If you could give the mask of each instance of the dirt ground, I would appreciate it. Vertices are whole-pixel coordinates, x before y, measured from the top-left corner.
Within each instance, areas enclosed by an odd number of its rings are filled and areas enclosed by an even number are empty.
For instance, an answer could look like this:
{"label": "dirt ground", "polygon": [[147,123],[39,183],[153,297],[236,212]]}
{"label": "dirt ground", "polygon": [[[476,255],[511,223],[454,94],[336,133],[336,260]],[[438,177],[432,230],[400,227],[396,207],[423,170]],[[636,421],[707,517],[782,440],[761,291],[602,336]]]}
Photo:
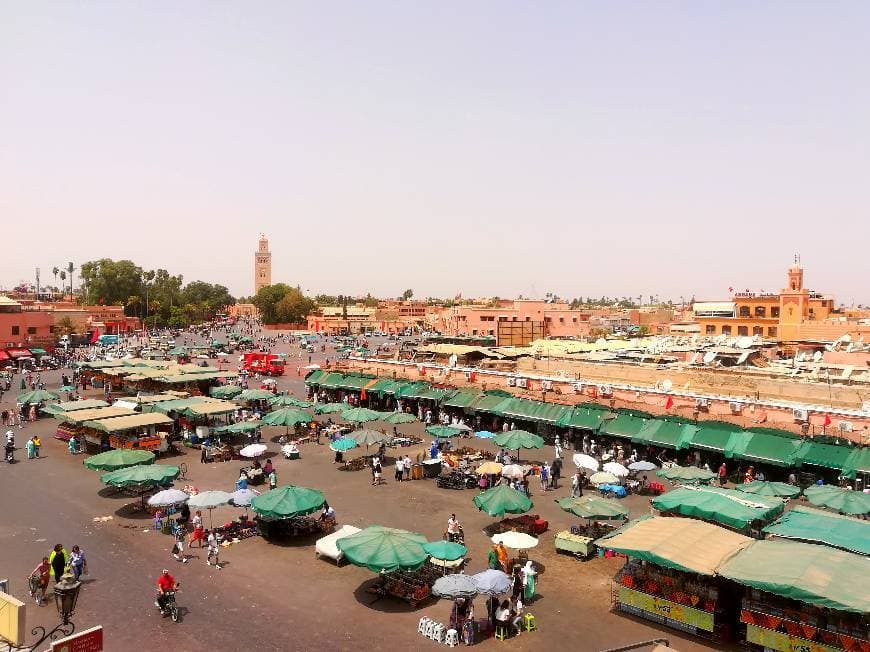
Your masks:
{"label": "dirt ground", "polygon": [[[105,628],[106,650],[155,649],[169,645],[175,650],[234,650],[252,644],[259,650],[343,650],[436,647],[415,633],[418,619],[424,615],[446,622],[450,611],[450,602],[433,600],[414,608],[388,598],[376,601],[364,590],[376,577],[369,570],[315,559],[312,538],[281,545],[254,537],[222,550],[223,570],[205,565],[204,553],[194,548],[189,564],[178,563],[170,556],[171,538],[153,531],[150,519],[129,511],[130,498],[108,494],[99,482],[99,474],[82,467],[83,456],[69,456],[65,444],[52,437],[56,421],[44,418],[16,430],[18,464],[0,466],[0,577],[9,577],[12,594],[26,600],[26,577],[55,543],[82,546],[90,564],[73,621],[79,630],[101,623]],[[529,556],[541,565],[537,599],[526,608],[535,615],[540,630],[503,643],[488,639],[481,646],[505,645],[517,650],[573,648],[583,650],[599,650],[649,639],[666,638],[677,650],[715,650],[702,640],[610,611],[612,579],[622,560],[596,558],[585,563],[554,552],[554,535],[578,520],[559,509],[554,500],[569,493],[564,480],[560,490],[545,492],[533,485],[534,510],[551,524]],[[263,433],[277,471],[279,485],[293,484],[321,489],[337,513],[338,523],[363,527],[376,524],[418,531],[431,540],[442,538],[450,512],[455,512],[464,526],[472,573],[484,569],[489,542],[482,529],[495,522],[472,505],[474,490],[455,491],[437,488],[432,480],[395,483],[391,467],[385,468],[386,485],[371,487],[369,471],[345,472],[332,464],[333,455],[326,445],[304,444],[301,460],[289,461],[278,455],[277,437],[284,429],[266,428]],[[176,486],[192,483],[201,489],[231,490],[243,462],[200,464],[198,451],[190,450],[158,462],[188,465],[187,480],[176,481]],[[178,625],[160,617],[153,604],[155,580],[164,566],[183,584],[178,598],[184,617]],[[295,367],[308,363],[308,353],[299,359],[297,348],[281,344],[275,350],[288,352],[288,374],[279,381],[279,388],[304,397],[304,387]],[[27,610],[27,627],[57,624],[54,606],[38,607],[30,601]],[[25,460],[23,444],[34,431],[43,437],[42,459]],[[635,517],[650,510],[646,498],[631,496],[624,501]],[[214,510],[215,524],[236,517],[239,511],[230,507]],[[553,459],[551,446],[540,451],[524,452],[524,458]],[[48,390],[59,387],[60,371],[43,374]],[[20,377],[16,376],[16,389],[3,398],[3,408],[13,406]],[[399,426],[400,432],[422,433],[422,425]],[[313,356],[313,363],[335,354],[330,348]],[[480,597],[475,604],[478,616],[486,610]],[[414,457],[423,447],[400,449]],[[472,445],[484,448],[492,444],[474,439]]]}

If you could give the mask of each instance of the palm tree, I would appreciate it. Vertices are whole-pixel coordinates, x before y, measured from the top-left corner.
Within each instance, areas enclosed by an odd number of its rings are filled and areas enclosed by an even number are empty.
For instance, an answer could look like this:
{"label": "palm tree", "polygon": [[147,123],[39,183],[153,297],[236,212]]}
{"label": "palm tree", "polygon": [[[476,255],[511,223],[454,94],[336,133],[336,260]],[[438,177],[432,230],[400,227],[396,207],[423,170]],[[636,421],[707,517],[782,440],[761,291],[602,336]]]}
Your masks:
{"label": "palm tree", "polygon": [[60,278],[63,286],[62,289],[62,296],[65,292],[65,280],[67,276],[66,271],[64,270],[60,270],[59,273]]}
{"label": "palm tree", "polygon": [[72,298],[73,292],[73,273],[76,269],[73,262],[68,262],[66,270],[68,272],[70,281],[70,294]]}
{"label": "palm tree", "polygon": [[57,284],[57,280],[60,269],[56,266],[51,269],[55,279],[55,287]]}

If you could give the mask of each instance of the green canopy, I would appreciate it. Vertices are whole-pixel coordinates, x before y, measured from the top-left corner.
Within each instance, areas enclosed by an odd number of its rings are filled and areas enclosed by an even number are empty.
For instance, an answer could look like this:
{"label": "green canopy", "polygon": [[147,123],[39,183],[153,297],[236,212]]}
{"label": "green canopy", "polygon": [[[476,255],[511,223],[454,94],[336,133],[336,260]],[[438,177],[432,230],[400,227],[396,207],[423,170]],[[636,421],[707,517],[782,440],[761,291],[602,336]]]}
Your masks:
{"label": "green canopy", "polygon": [[124,468],[104,474],[100,478],[101,482],[108,485],[119,487],[152,487],[166,485],[180,475],[180,467],[164,465],[152,464]]}
{"label": "green canopy", "polygon": [[357,442],[352,439],[345,437],[337,439],[330,444],[330,449],[334,451],[341,452],[345,452],[352,449],[357,447]]}
{"label": "green canopy", "polygon": [[803,491],[808,500],[814,505],[828,508],[848,515],[863,515],[870,514],[870,494],[865,494],[861,492],[845,489],[831,485],[810,486]]}
{"label": "green canopy", "polygon": [[758,481],[736,485],[735,489],[741,492],[758,495],[775,497],[792,498],[798,496],[801,492],[800,488],[789,484],[780,482]]}
{"label": "green canopy", "polygon": [[471,403],[481,395],[480,390],[458,390],[444,400],[441,407],[464,409],[468,407]]}
{"label": "green canopy", "polygon": [[419,419],[410,413],[400,412],[397,411],[389,414],[381,419],[383,422],[395,425],[410,423],[415,422]]}
{"label": "green canopy", "polygon": [[567,497],[556,501],[560,508],[582,518],[591,519],[626,519],[630,511],[615,500],[605,498],[594,495],[576,497]]}
{"label": "green canopy", "polygon": [[341,402],[339,403],[333,403],[319,404],[315,405],[315,412],[318,414],[330,414],[343,412],[348,409],[348,404]]}
{"label": "green canopy", "polygon": [[83,463],[87,468],[94,470],[113,471],[133,466],[154,464],[155,454],[149,451],[142,450],[122,449],[117,449],[94,455],[84,460]]}
{"label": "green canopy", "polygon": [[698,430],[691,439],[690,447],[718,453],[723,453],[728,447],[732,436],[743,431],[741,426],[727,422],[715,421],[705,421],[696,423]]}
{"label": "green canopy", "polygon": [[167,351],[167,354],[171,356],[178,356],[187,355],[187,351],[186,347],[182,346],[178,346],[172,348]]}
{"label": "green canopy", "polygon": [[853,446],[845,444],[835,444],[805,439],[799,445],[794,461],[796,465],[812,465],[837,470],[843,470],[849,457],[855,449]]}
{"label": "green canopy", "polygon": [[269,400],[269,404],[273,406],[287,407],[308,408],[312,407],[313,403],[300,399],[290,395],[279,395]]}
{"label": "green canopy", "polygon": [[794,464],[801,441],[797,436],[787,432],[773,429],[752,428],[730,439],[724,455],[729,458],[734,458],[791,468]]}
{"label": "green canopy", "polygon": [[371,429],[359,429],[353,431],[346,435],[346,438],[353,440],[359,445],[368,447],[374,444],[379,444],[390,440],[393,436]]}
{"label": "green canopy", "polygon": [[631,439],[633,443],[656,446],[679,450],[687,448],[691,440],[698,431],[698,426],[682,421],[667,419],[649,419],[639,431]]}
{"label": "green canopy", "polygon": [[791,510],[785,513],[777,520],[763,529],[764,533],[777,537],[806,541],[812,543],[818,543],[868,556],[870,556],[870,521],[862,520],[808,507],[797,505]]}
{"label": "green canopy", "polygon": [[870,474],[870,446],[866,446],[854,449],[845,462],[842,473],[844,477],[854,479],[858,473],[865,474]]}
{"label": "green canopy", "polygon": [[251,337],[249,336],[242,336],[239,340],[240,343],[252,343],[253,341]]}
{"label": "green canopy", "polygon": [[581,405],[574,407],[571,411],[564,414],[557,420],[556,425],[560,427],[584,429],[588,430],[597,431],[605,421],[615,418],[617,414],[597,405]]}
{"label": "green canopy", "polygon": [[434,558],[439,560],[450,561],[454,561],[463,558],[467,553],[467,548],[463,545],[453,542],[441,540],[426,543],[423,546],[424,551]]}
{"label": "green canopy", "polygon": [[371,526],[352,535],[338,539],[336,543],[338,548],[351,563],[367,568],[376,573],[400,570],[415,570],[421,567],[429,556],[423,547],[427,542],[425,537],[419,534],[402,530],[377,526]]}
{"label": "green canopy", "polygon": [[307,385],[314,386],[318,385],[320,380],[327,372],[317,369],[319,370],[314,370],[305,377],[304,383]]}
{"label": "green canopy", "polygon": [[69,393],[74,392],[76,388],[74,386],[68,385],[63,385],[65,386],[61,386],[58,390],[60,392],[64,392]]}
{"label": "green canopy", "polygon": [[383,416],[381,413],[371,409],[358,407],[359,408],[350,408],[341,413],[341,418],[346,421],[357,423],[361,423],[378,420]]}
{"label": "green canopy", "polygon": [[425,431],[429,434],[437,438],[450,438],[458,435],[463,432],[461,429],[449,426],[441,425],[434,425],[426,427]]}
{"label": "green canopy", "polygon": [[243,391],[237,396],[237,400],[249,401],[256,400],[266,400],[274,397],[274,395],[271,391],[259,389],[248,389]]}
{"label": "green canopy", "polygon": [[562,418],[571,413],[573,408],[565,405],[520,398],[513,398],[498,408],[502,416],[522,420],[555,424]]}
{"label": "green canopy", "polygon": [[749,495],[734,490],[708,487],[696,487],[684,486],[661,495],[650,501],[653,508],[662,512],[668,512],[684,516],[718,523],[739,530],[745,530],[758,522],[767,523],[783,512],[784,502],[778,498]]}
{"label": "green canopy", "polygon": [[473,502],[478,509],[493,517],[503,517],[505,513],[518,514],[528,512],[533,506],[532,501],[524,494],[506,485],[499,485],[475,496]]}
{"label": "green canopy", "polygon": [[246,433],[256,430],[263,425],[261,421],[256,420],[254,421],[243,421],[228,425],[214,428],[213,432],[217,434],[229,433],[233,434]]}
{"label": "green canopy", "polygon": [[20,394],[17,398],[17,402],[21,404],[36,404],[53,400],[59,400],[60,398],[59,394],[45,390],[34,390],[36,391],[27,392]]}
{"label": "green canopy", "polygon": [[533,448],[538,449],[542,448],[544,444],[543,438],[533,433],[523,430],[510,430],[498,434],[493,438],[493,442],[499,446],[510,450],[529,449]]}
{"label": "green canopy", "polygon": [[602,434],[626,438],[631,438],[636,436],[651,418],[649,415],[626,412],[619,411],[614,419],[608,420],[602,422],[599,429]]}
{"label": "green canopy", "polygon": [[314,418],[309,414],[297,409],[289,408],[281,408],[265,415],[262,419],[263,425],[278,426],[283,426],[290,427],[302,423],[310,423]]}
{"label": "green canopy", "polygon": [[657,471],[657,476],[665,478],[669,480],[683,484],[696,483],[704,483],[709,482],[716,477],[715,473],[697,467],[689,466],[691,467],[673,466],[674,467],[664,468]]}
{"label": "green canopy", "polygon": [[235,397],[242,393],[243,389],[239,386],[235,385],[222,385],[220,386],[212,387],[209,392],[211,396],[215,398],[230,399]]}
{"label": "green canopy", "polygon": [[295,486],[286,486],[271,490],[253,498],[251,508],[259,517],[267,519],[284,519],[299,516],[304,516],[322,508],[325,502],[324,495],[318,490]]}
{"label": "green canopy", "polygon": [[764,540],[754,542],[739,554],[724,563],[719,569],[718,574],[741,584],[776,595],[828,609],[866,614],[870,611],[870,592],[867,588],[870,580],[870,561],[862,556],[824,546],[788,541]]}

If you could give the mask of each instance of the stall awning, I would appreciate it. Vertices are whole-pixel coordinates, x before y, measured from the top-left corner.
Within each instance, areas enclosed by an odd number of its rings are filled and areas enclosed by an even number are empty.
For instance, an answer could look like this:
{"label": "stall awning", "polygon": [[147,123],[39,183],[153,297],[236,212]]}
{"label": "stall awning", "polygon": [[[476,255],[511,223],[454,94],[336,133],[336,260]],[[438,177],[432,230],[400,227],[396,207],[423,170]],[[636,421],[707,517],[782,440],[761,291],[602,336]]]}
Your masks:
{"label": "stall awning", "polygon": [[192,405],[182,410],[186,416],[207,416],[225,414],[235,411],[238,406],[231,402],[220,400],[211,400]]}
{"label": "stall awning", "polygon": [[481,392],[477,390],[459,390],[454,393],[442,403],[442,407],[447,407],[452,408],[463,409],[467,407],[477,398],[481,395]]}
{"label": "stall awning", "polygon": [[38,348],[30,348],[29,350],[31,354],[35,356],[40,356],[45,355],[48,353],[45,349],[36,347]]}
{"label": "stall awning", "polygon": [[107,402],[97,399],[83,399],[85,400],[71,401],[58,403],[53,406],[58,412],[70,412],[87,409],[102,408],[110,406]]}
{"label": "stall awning", "polygon": [[796,505],[773,523],[762,529],[764,533],[778,537],[818,543],[868,556],[870,556],[870,521],[858,519],[800,505]]}
{"label": "stall awning", "polygon": [[6,350],[8,354],[11,358],[16,358],[31,357],[31,352],[27,349],[20,349],[10,348]]}
{"label": "stall awning", "polygon": [[321,387],[329,389],[336,389],[338,385],[344,378],[344,374],[337,372],[332,372],[327,375],[321,379],[320,384]]}
{"label": "stall awning", "polygon": [[736,433],[742,432],[743,428],[735,424],[718,421],[705,421],[697,423],[698,431],[694,434],[690,443],[690,447],[721,453],[725,451],[732,436]]}
{"label": "stall awning", "polygon": [[865,614],[870,612],[870,560],[862,556],[824,546],[790,541],[764,540],[754,542],[739,554],[724,563],[719,570],[719,575],[744,585],[790,599],[834,610]]}
{"label": "stall awning", "polygon": [[214,400],[209,398],[197,396],[198,397],[180,398],[174,398],[170,400],[166,400],[142,405],[142,413],[158,413],[167,414],[170,412],[180,412],[187,408],[203,403],[208,400]]}
{"label": "stall awning", "polygon": [[796,453],[795,460],[796,465],[808,464],[841,471],[845,466],[848,459],[855,449],[852,445],[824,443],[805,439],[801,443]]}
{"label": "stall awning", "polygon": [[658,446],[678,450],[687,448],[691,440],[698,430],[696,426],[682,421],[658,419],[649,419],[632,439],[633,443]]}
{"label": "stall awning", "polygon": [[629,438],[636,436],[645,425],[647,421],[651,420],[651,417],[646,417],[625,412],[618,412],[614,419],[603,422],[599,430],[603,434],[614,436]]}
{"label": "stall awning", "polygon": [[600,406],[594,405],[580,405],[574,407],[571,411],[562,415],[556,423],[557,426],[568,428],[575,428],[596,431],[600,428],[603,422],[616,417],[616,413],[610,411]]}
{"label": "stall awning", "polygon": [[431,387],[425,391],[418,396],[419,399],[425,400],[429,400],[439,402],[450,392],[446,389],[432,388]]}
{"label": "stall awning", "polygon": [[570,413],[572,409],[570,406],[525,399],[516,398],[514,399],[508,399],[504,405],[498,407],[503,416],[536,422],[551,423],[555,423],[563,416]]}
{"label": "stall awning", "polygon": [[336,386],[336,388],[354,391],[359,391],[374,379],[370,376],[346,375]]}
{"label": "stall awning", "polygon": [[371,386],[366,388],[367,393],[370,394],[379,396],[381,394],[390,387],[395,384],[394,380],[387,378],[380,378]]}
{"label": "stall awning", "polygon": [[401,398],[414,399],[420,397],[418,396],[432,387],[427,382],[415,382],[404,385],[395,391],[395,398]]}
{"label": "stall awning", "polygon": [[652,499],[651,504],[654,509],[679,515],[718,523],[739,530],[747,529],[755,522],[767,523],[783,512],[785,502],[778,498],[760,496],[723,488],[682,486]]}
{"label": "stall awning", "polygon": [[667,568],[712,576],[723,561],[732,557],[751,543],[751,538],[702,521],[678,518],[653,517],[639,520],[621,528],[616,534],[595,541],[599,547],[611,550]]}
{"label": "stall awning", "polygon": [[319,381],[326,373],[325,371],[321,370],[315,370],[308,374],[303,382],[308,385],[318,385]]}
{"label": "stall awning", "polygon": [[58,420],[79,425],[86,421],[132,415],[137,414],[128,408],[110,406],[110,407],[87,409],[68,412],[63,412],[52,415]]}
{"label": "stall awning", "polygon": [[107,419],[87,421],[83,425],[86,427],[109,433],[119,432],[144,427],[158,425],[170,425],[174,422],[165,415],[154,413],[147,414],[136,414],[128,416],[121,416]]}
{"label": "stall awning", "polygon": [[801,440],[787,432],[771,429],[758,429],[752,428],[732,437],[725,452],[725,457],[734,458],[786,467],[792,466]]}
{"label": "stall awning", "polygon": [[855,478],[858,473],[865,474],[870,474],[870,447],[862,447],[853,450],[844,464],[843,475],[849,478]]}
{"label": "stall awning", "polygon": [[0,360],[6,360],[10,359],[10,355],[3,350],[0,350]]}
{"label": "stall awning", "polygon": [[407,381],[394,381],[392,384],[384,386],[380,391],[384,394],[399,397],[399,392],[405,388],[415,384]]}

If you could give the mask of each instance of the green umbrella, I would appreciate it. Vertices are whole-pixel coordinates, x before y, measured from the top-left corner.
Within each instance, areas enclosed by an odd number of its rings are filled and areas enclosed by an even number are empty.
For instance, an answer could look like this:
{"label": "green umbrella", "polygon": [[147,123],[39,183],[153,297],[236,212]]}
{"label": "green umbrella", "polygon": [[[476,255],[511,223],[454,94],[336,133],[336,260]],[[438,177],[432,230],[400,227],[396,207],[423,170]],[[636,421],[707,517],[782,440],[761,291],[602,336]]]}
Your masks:
{"label": "green umbrella", "polygon": [[261,421],[255,421],[244,421],[225,426],[214,428],[215,434],[230,433],[236,434],[239,433],[245,433],[253,431],[259,428],[263,425]]}
{"label": "green umbrella", "polygon": [[237,396],[237,400],[249,401],[256,400],[263,400],[272,398],[275,396],[271,391],[259,389],[248,389],[243,391]]}
{"label": "green umbrella", "polygon": [[402,530],[377,526],[371,526],[355,534],[339,539],[336,543],[338,548],[350,562],[358,566],[366,567],[376,573],[419,569],[425,562],[428,556],[423,547],[427,542],[425,537],[419,534]]}
{"label": "green umbrella", "polygon": [[326,501],[323,494],[318,490],[295,486],[286,486],[271,490],[253,498],[251,505],[252,510],[261,518],[272,519],[283,519],[306,515],[322,508]]}
{"label": "green umbrella", "polygon": [[359,445],[369,447],[370,445],[377,444],[388,441],[392,438],[390,435],[371,429],[360,429],[351,432],[345,437],[354,441]]}
{"label": "green umbrella", "polygon": [[221,386],[212,387],[209,392],[212,397],[217,398],[233,398],[242,393],[243,389],[237,385],[219,385]]}
{"label": "green umbrella", "polygon": [[34,390],[36,391],[27,392],[19,395],[16,402],[23,404],[36,404],[52,400],[59,400],[60,396],[56,393],[45,390]]}
{"label": "green umbrella", "polygon": [[449,438],[460,434],[462,430],[454,427],[442,425],[433,425],[426,428],[426,432],[437,438]]}
{"label": "green umbrella", "polygon": [[343,412],[348,409],[348,403],[328,403],[326,404],[316,405],[315,408],[316,413],[321,414],[327,414]]}
{"label": "green umbrella", "polygon": [[67,393],[75,391],[75,387],[69,385],[65,385],[61,387],[60,387],[58,391],[61,392],[67,392]]}
{"label": "green umbrella", "polygon": [[149,451],[128,449],[115,449],[89,457],[82,462],[86,467],[93,470],[114,471],[125,468],[141,465],[148,465],[153,464],[155,457],[154,453]]}
{"label": "green umbrella", "polygon": [[418,420],[415,416],[408,413],[396,411],[391,413],[387,416],[382,418],[381,420],[392,425],[397,425],[415,422]]}
{"label": "green umbrella", "polygon": [[557,504],[564,510],[586,519],[626,519],[630,511],[614,500],[593,495],[578,497],[569,497],[557,500]]}
{"label": "green umbrella", "polygon": [[754,481],[753,482],[737,485],[735,489],[742,492],[764,496],[777,497],[793,498],[799,495],[801,491],[799,487],[785,483],[780,482]]}
{"label": "green umbrella", "polygon": [[665,478],[672,481],[685,484],[709,482],[717,476],[713,472],[693,466],[686,467],[678,466],[674,466],[669,468],[664,468],[657,471],[657,476]]}
{"label": "green umbrella", "polygon": [[367,408],[351,408],[341,413],[341,418],[346,421],[358,423],[373,421],[381,419],[382,415],[381,413]]}
{"label": "green umbrella", "polygon": [[825,507],[842,513],[856,516],[870,514],[870,495],[857,491],[845,489],[831,485],[810,486],[803,492],[811,504],[818,506]]}
{"label": "green umbrella", "polygon": [[164,485],[177,478],[180,473],[179,467],[166,465],[150,464],[152,465],[142,465],[124,468],[104,474],[99,479],[105,484],[117,487],[151,487]]}
{"label": "green umbrella", "polygon": [[313,404],[310,402],[302,400],[290,395],[279,395],[269,400],[269,404],[273,406],[282,407],[310,408]]}
{"label": "green umbrella", "polygon": [[179,356],[187,354],[187,349],[182,346],[178,346],[180,347],[175,347],[168,350],[167,354],[171,356]]}
{"label": "green umbrella", "polygon": [[341,438],[334,441],[330,444],[330,449],[337,452],[345,452],[352,449],[357,447],[357,442],[352,439],[344,437],[346,438]]}
{"label": "green umbrella", "polygon": [[309,414],[297,409],[287,408],[281,408],[265,415],[262,420],[264,425],[279,426],[285,426],[287,427],[294,426],[300,423],[310,423],[314,418]]}
{"label": "green umbrella", "polygon": [[251,337],[247,336],[242,336],[239,341],[242,343],[252,343],[253,341]]}
{"label": "green umbrella", "polygon": [[474,497],[473,503],[481,510],[494,517],[503,517],[505,513],[519,514],[529,511],[533,505],[532,501],[524,494],[506,485],[499,485]]}
{"label": "green umbrella", "polygon": [[441,540],[425,543],[422,548],[432,557],[439,560],[450,561],[454,561],[463,558],[467,553],[467,548],[463,545],[453,542]]}
{"label": "green umbrella", "polygon": [[542,448],[544,444],[543,438],[533,433],[523,430],[511,430],[498,434],[493,438],[493,442],[499,446],[511,450],[515,450],[519,453],[520,449]]}

